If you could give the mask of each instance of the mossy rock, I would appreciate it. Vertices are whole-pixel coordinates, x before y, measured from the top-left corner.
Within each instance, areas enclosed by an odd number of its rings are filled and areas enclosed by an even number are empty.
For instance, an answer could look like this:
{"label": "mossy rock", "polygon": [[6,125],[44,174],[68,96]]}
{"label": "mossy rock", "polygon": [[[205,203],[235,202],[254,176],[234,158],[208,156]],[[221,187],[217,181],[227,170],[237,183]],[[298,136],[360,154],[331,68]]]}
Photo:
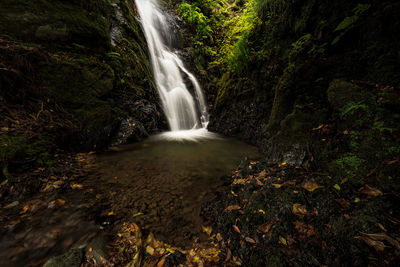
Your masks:
{"label": "mossy rock", "polygon": [[[0,9],[0,32],[12,37],[16,40],[24,42],[37,43],[50,47],[60,49],[64,49],[74,43],[90,48],[95,51],[100,52],[108,51],[111,47],[109,34],[110,24],[109,20],[100,12],[90,12],[84,8],[88,1],[79,2],[71,1],[66,2],[58,0],[53,1],[37,0],[28,1],[16,0],[3,0]],[[92,3],[92,6],[97,5],[106,8],[106,1],[101,0],[96,3]]]}
{"label": "mossy rock", "polygon": [[328,100],[332,107],[336,110],[340,110],[346,106],[348,102],[361,102],[365,100],[372,95],[362,90],[362,88],[355,84],[344,80],[338,79],[332,81],[327,91]]}

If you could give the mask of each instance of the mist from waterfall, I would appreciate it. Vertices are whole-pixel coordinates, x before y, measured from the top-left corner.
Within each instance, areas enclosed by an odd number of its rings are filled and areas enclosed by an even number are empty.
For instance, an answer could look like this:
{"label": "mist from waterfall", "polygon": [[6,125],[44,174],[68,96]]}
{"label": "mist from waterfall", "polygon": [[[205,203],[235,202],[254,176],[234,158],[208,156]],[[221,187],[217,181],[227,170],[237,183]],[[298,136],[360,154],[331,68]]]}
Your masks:
{"label": "mist from waterfall", "polygon": [[[209,133],[205,128],[208,122],[208,115],[206,102],[201,88],[194,75],[187,70],[182,61],[174,51],[167,44],[166,37],[172,37],[174,33],[170,28],[166,17],[160,7],[157,0],[135,0],[138,11],[147,42],[151,59],[151,64],[160,98],[171,132],[165,134],[167,137],[173,139],[185,139],[185,136],[190,136],[189,139],[196,139]],[[185,74],[194,87],[194,96],[190,93],[184,81]]]}

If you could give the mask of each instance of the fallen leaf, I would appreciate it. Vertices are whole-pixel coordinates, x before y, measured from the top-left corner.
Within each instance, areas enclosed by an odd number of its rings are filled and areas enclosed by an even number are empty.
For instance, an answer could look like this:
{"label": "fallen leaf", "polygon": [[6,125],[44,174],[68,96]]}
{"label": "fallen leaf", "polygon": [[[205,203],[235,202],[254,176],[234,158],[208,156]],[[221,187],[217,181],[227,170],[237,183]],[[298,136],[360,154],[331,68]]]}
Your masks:
{"label": "fallen leaf", "polygon": [[276,188],[280,188],[284,185],[280,184],[272,184],[272,186],[274,186]]}
{"label": "fallen leaf", "polygon": [[341,184],[343,184],[347,182],[348,182],[348,178],[344,178],[341,182]]}
{"label": "fallen leaf", "polygon": [[383,193],[379,190],[375,188],[368,186],[370,185],[366,185],[360,189],[359,192],[363,194],[369,195],[370,196],[375,197],[383,195]]}
{"label": "fallen leaf", "polygon": [[335,183],[334,188],[339,191],[341,190],[341,189],[340,185],[336,184]]}
{"label": "fallen leaf", "polygon": [[232,184],[235,185],[237,184],[244,185],[248,182],[246,179],[235,179]]}
{"label": "fallen leaf", "polygon": [[231,194],[236,197],[238,197],[238,196],[235,192],[231,190]]}
{"label": "fallen leaf", "polygon": [[62,199],[57,199],[52,201],[48,204],[48,208],[58,208],[62,206],[66,203],[66,201]]}
{"label": "fallen leaf", "polygon": [[263,210],[261,209],[260,209],[257,211],[263,214],[267,213]]}
{"label": "fallen leaf", "polygon": [[350,209],[351,206],[349,202],[342,198],[340,199],[335,199],[336,202],[341,205],[344,210],[346,210]]}
{"label": "fallen leaf", "polygon": [[216,238],[219,242],[223,240],[223,239],[220,233],[217,233]]}
{"label": "fallen leaf", "polygon": [[83,189],[83,185],[75,183],[72,183],[71,186],[72,189]]}
{"label": "fallen leaf", "polygon": [[354,202],[356,203],[360,202],[360,198],[355,198]]}
{"label": "fallen leaf", "polygon": [[286,246],[287,246],[287,242],[285,238],[281,236],[279,236],[279,239],[282,244]]}
{"label": "fallen leaf", "polygon": [[204,232],[208,235],[210,236],[212,232],[212,227],[208,227],[202,226],[202,228],[203,232]]}
{"label": "fallen leaf", "polygon": [[388,231],[386,229],[382,224],[378,223],[378,225],[380,228],[382,230],[386,232]]}
{"label": "fallen leaf", "polygon": [[268,233],[273,225],[274,225],[275,222],[274,221],[270,221],[272,222],[266,223],[264,224],[259,226],[257,229],[258,232],[263,233]]}
{"label": "fallen leaf", "polygon": [[240,233],[240,229],[235,225],[233,225],[234,232],[235,231],[238,233]]}
{"label": "fallen leaf", "polygon": [[151,255],[155,254],[154,253],[154,248],[150,246],[147,246],[146,248],[146,252]]}
{"label": "fallen leaf", "polygon": [[23,208],[23,210],[19,213],[21,214],[25,214],[29,209],[29,205],[25,205]]}
{"label": "fallen leaf", "polygon": [[257,185],[262,186],[264,185],[258,178],[254,179],[256,180]]}
{"label": "fallen leaf", "polygon": [[260,172],[257,177],[259,179],[264,179],[267,175],[267,174],[266,170],[264,170]]}
{"label": "fallen leaf", "polygon": [[157,267],[162,267],[164,265],[165,261],[164,257],[163,259],[162,259],[157,263]]}
{"label": "fallen leaf", "polygon": [[348,220],[351,218],[348,214],[344,214],[344,217]]}
{"label": "fallen leaf", "polygon": [[391,161],[390,161],[386,164],[391,165],[398,162],[400,159],[396,159]]}
{"label": "fallen leaf", "polygon": [[232,206],[227,206],[229,207],[225,208],[224,212],[228,213],[235,210],[240,210],[241,208],[240,206],[236,205],[230,205]]}
{"label": "fallen leaf", "polygon": [[306,181],[301,184],[301,187],[310,192],[312,192],[317,189],[322,188],[324,187],[320,186],[314,182],[310,181]]}
{"label": "fallen leaf", "polygon": [[383,242],[379,241],[376,241],[366,236],[357,236],[354,238],[363,241],[368,245],[372,247],[378,252],[383,252],[385,247],[386,247]]}
{"label": "fallen leaf", "polygon": [[293,214],[298,215],[296,216],[302,217],[307,214],[307,210],[305,205],[299,204],[293,204],[293,206],[292,210]]}
{"label": "fallen leaf", "polygon": [[400,251],[400,243],[389,236],[385,233],[378,233],[374,234],[366,234],[368,237],[376,241],[384,240],[388,242],[392,245],[399,251]]}
{"label": "fallen leaf", "polygon": [[249,237],[247,237],[246,236],[245,241],[252,244],[256,244],[256,241],[253,239]]}

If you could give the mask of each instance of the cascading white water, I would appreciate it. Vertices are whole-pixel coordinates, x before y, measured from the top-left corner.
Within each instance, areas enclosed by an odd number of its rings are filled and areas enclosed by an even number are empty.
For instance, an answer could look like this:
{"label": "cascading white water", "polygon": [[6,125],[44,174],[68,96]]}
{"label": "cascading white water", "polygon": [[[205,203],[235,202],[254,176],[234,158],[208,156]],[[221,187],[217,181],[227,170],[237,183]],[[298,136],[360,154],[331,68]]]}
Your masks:
{"label": "cascading white water", "polygon": [[[199,84],[195,77],[184,66],[182,60],[164,43],[163,36],[171,36],[172,32],[169,26],[166,18],[159,6],[157,0],[135,0],[147,42],[151,58],[151,63],[158,91],[162,102],[162,106],[172,132],[180,132],[179,136],[185,135],[181,131],[206,128],[208,117],[207,108],[203,93]],[[187,76],[193,85],[195,93],[195,98],[191,95],[186,86],[183,79],[183,74]]]}

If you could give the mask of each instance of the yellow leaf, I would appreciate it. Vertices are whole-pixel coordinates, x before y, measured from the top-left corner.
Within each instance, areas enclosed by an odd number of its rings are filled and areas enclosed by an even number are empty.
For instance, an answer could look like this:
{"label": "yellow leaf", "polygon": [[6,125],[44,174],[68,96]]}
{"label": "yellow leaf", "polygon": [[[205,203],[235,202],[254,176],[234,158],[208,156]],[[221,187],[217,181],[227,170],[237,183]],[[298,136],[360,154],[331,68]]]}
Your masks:
{"label": "yellow leaf", "polygon": [[312,192],[317,189],[322,188],[322,186],[320,186],[314,182],[310,181],[306,181],[308,182],[303,182],[301,186],[306,190],[310,192]]}
{"label": "yellow leaf", "polygon": [[72,189],[83,189],[83,185],[74,183],[72,183],[71,186]]}
{"label": "yellow leaf", "polygon": [[285,238],[281,236],[279,236],[279,239],[282,244],[286,246],[287,246],[287,242]]}
{"label": "yellow leaf", "polygon": [[112,211],[111,211],[106,214],[109,216],[111,216],[116,214]]}
{"label": "yellow leaf", "polygon": [[172,253],[176,252],[174,250],[170,248],[166,248],[167,251],[171,253]]}
{"label": "yellow leaf", "polygon": [[238,197],[238,196],[235,192],[231,190],[232,195],[236,197]]}
{"label": "yellow leaf", "polygon": [[216,238],[219,242],[223,240],[223,239],[220,233],[217,233]]}
{"label": "yellow leaf", "polygon": [[272,186],[274,186],[276,188],[280,188],[284,185],[280,184],[272,184]]}
{"label": "yellow leaf", "polygon": [[339,191],[341,190],[341,189],[340,185],[336,184],[335,183],[334,188]]}
{"label": "yellow leaf", "polygon": [[263,214],[267,213],[263,210],[261,209],[260,209],[258,211]]}
{"label": "yellow leaf", "polygon": [[210,227],[208,227],[202,226],[203,233],[204,231],[206,233],[210,236],[212,232],[212,228]]}
{"label": "yellow leaf", "polygon": [[293,204],[293,206],[292,210],[293,214],[298,215],[296,216],[302,217],[307,214],[307,210],[305,205],[297,204]]}
{"label": "yellow leaf", "polygon": [[139,213],[136,213],[132,216],[134,217],[136,217],[139,216],[144,214],[141,212],[137,212]]}

